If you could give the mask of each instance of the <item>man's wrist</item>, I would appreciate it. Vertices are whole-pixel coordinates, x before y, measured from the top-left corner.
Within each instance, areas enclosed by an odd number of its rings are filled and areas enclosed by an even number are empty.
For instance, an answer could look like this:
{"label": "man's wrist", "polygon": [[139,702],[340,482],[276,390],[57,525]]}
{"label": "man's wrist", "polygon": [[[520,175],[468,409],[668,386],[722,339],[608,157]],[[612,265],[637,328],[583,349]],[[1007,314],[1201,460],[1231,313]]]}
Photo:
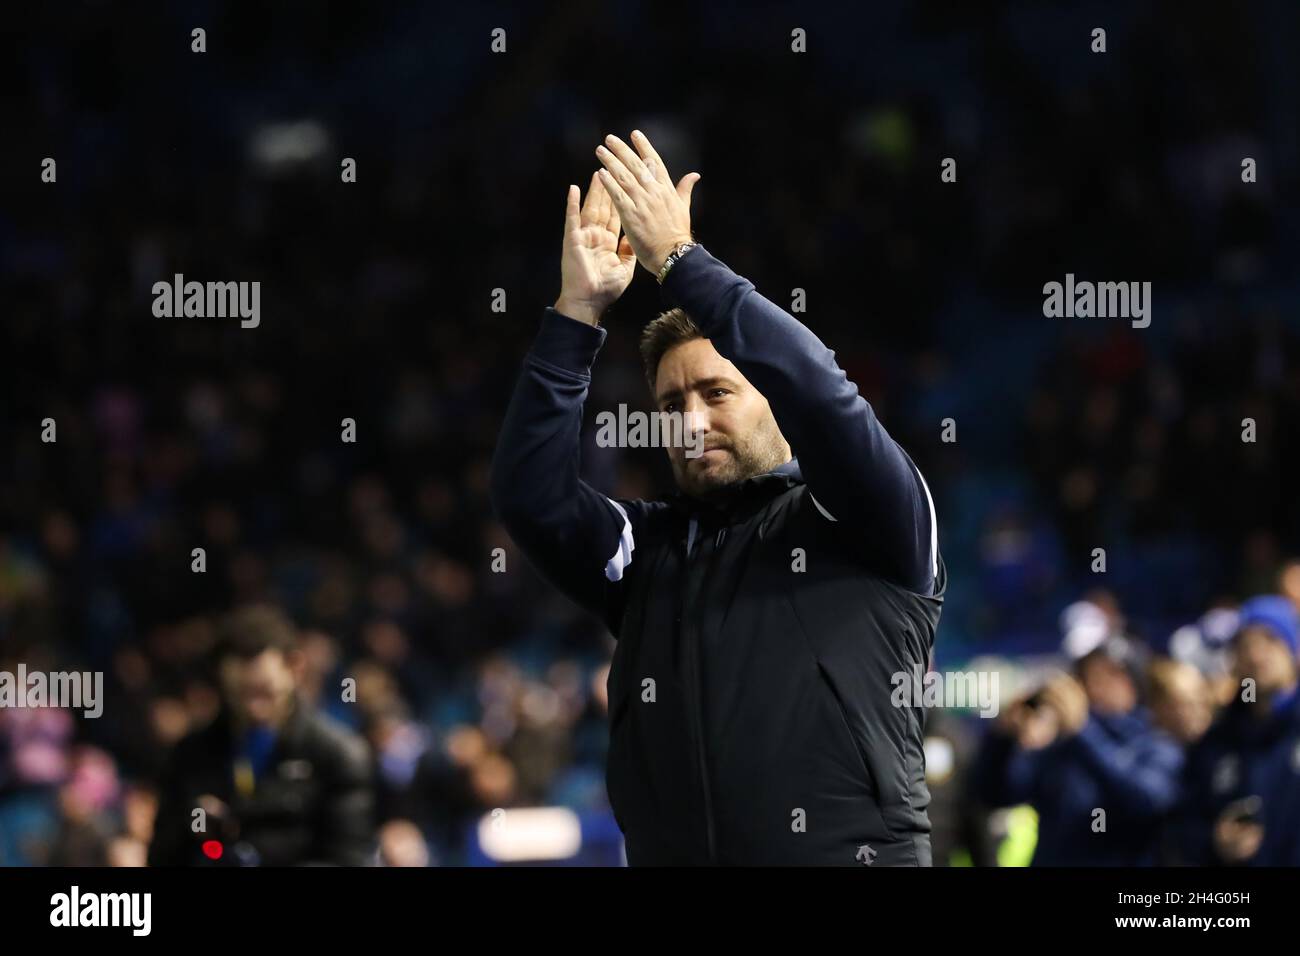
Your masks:
{"label": "man's wrist", "polygon": [[659,264],[654,271],[656,280],[661,284],[679,259],[696,244],[691,236],[677,239],[657,253],[654,261]]}
{"label": "man's wrist", "polygon": [[576,320],[554,309],[546,309],[537,335],[530,350],[530,355],[552,366],[580,375],[588,375],[597,354],[606,337],[606,329]]}
{"label": "man's wrist", "polygon": [[570,318],[592,326],[598,326],[604,309],[598,309],[588,304],[565,298],[562,294],[553,307],[558,312]]}

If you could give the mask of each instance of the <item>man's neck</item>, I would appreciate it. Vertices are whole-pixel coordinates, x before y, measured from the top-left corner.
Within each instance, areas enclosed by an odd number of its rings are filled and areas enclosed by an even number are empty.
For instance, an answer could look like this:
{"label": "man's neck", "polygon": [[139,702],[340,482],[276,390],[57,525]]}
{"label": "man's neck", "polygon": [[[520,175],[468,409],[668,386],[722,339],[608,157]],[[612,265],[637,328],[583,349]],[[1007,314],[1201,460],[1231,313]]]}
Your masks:
{"label": "man's neck", "polygon": [[234,728],[237,734],[242,736],[256,729],[265,729],[277,734],[281,733],[294,713],[296,702],[295,696],[291,695],[281,705],[276,715],[270,723],[257,723],[245,720],[237,715],[232,715]]}

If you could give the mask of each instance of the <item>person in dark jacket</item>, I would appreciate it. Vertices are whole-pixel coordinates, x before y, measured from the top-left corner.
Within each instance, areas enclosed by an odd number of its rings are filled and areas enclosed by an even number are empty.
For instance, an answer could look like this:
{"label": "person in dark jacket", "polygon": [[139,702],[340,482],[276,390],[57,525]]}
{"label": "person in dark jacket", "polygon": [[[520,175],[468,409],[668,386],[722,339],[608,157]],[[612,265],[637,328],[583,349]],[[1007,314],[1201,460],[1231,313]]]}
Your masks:
{"label": "person in dark jacket", "polygon": [[1300,647],[1300,627],[1295,606],[1285,597],[1269,595],[1251,599],[1242,606],[1237,632],[1231,643],[1233,669],[1240,691],[1189,755],[1178,834],[1183,863],[1202,865],[1300,866],[1300,680],[1297,675],[1297,652]]}
{"label": "person in dark jacket", "polygon": [[374,838],[372,764],[367,744],[354,733],[302,703],[296,691],[302,665],[293,625],[279,610],[255,605],[232,612],[221,624],[215,657],[224,704],[216,720],[182,739],[169,756],[159,787],[159,806],[148,858],[151,866],[210,864],[282,866],[316,864],[365,865],[372,855]]}
{"label": "person in dark jacket", "polygon": [[[759,864],[930,865],[921,707],[890,705],[895,677],[927,669],[945,588],[933,506],[923,478],[816,336],[691,238],[689,198],[698,174],[689,174],[675,187],[647,138],[634,131],[635,150],[613,135],[597,152],[602,163],[580,208],[578,186],[568,190],[560,299],[546,310],[502,426],[489,484],[497,515],[520,548],[554,585],[603,620],[618,640],[607,681],[611,724],[606,786],[631,864]],[[592,363],[605,338],[600,316],[630,283],[637,261],[658,278],[670,309],[649,324],[641,337],[646,377],[660,414],[685,416],[684,438],[667,449],[679,490],[656,501],[610,499],[579,478],[579,436]]]}
{"label": "person in dark jacket", "polygon": [[1145,710],[1140,707],[1129,642],[1116,636],[1086,654],[1075,664],[1075,677],[1064,673],[1030,696],[1011,705],[987,738],[977,763],[977,793],[990,807],[1029,803],[1039,814],[1037,843],[1032,862],[1033,866],[1134,866],[1155,864],[1160,844],[1160,826],[1176,804],[1184,751],[1176,740],[1154,727]]}

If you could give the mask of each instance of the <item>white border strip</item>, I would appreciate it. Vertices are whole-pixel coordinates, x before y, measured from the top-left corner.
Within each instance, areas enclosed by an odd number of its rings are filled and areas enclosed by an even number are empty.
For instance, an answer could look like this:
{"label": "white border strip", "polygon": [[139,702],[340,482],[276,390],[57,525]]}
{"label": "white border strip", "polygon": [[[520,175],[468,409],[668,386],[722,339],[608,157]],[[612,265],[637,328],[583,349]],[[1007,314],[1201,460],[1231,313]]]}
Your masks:
{"label": "white border strip", "polygon": [[606,578],[612,582],[621,580],[625,569],[630,562],[632,553],[635,547],[630,521],[624,508],[612,499],[604,497],[623,519],[623,526],[621,531],[619,544],[614,554],[606,563],[605,574]]}

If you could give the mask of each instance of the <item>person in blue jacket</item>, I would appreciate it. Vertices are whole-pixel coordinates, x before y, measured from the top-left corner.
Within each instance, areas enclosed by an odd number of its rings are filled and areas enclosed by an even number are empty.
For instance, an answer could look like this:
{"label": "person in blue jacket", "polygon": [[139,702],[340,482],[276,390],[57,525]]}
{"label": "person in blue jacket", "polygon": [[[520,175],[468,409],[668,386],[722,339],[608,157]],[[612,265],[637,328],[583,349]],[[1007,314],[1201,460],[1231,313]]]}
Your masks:
{"label": "person in blue jacket", "polygon": [[1162,823],[1176,804],[1184,751],[1175,740],[1154,727],[1145,710],[1138,706],[1138,681],[1134,671],[1136,658],[1131,642],[1115,635],[1085,655],[1075,664],[1075,675],[1061,674],[1035,693],[1012,704],[986,739],[976,767],[976,792],[989,806],[1032,805],[1040,817],[1033,866],[1142,866],[1155,864]]}
{"label": "person in blue jacket", "polygon": [[1251,599],[1242,606],[1238,628],[1231,645],[1233,671],[1241,690],[1189,755],[1182,804],[1177,826],[1182,863],[1204,865],[1300,866],[1300,697],[1297,661],[1300,630],[1295,605],[1283,596],[1267,595]]}

